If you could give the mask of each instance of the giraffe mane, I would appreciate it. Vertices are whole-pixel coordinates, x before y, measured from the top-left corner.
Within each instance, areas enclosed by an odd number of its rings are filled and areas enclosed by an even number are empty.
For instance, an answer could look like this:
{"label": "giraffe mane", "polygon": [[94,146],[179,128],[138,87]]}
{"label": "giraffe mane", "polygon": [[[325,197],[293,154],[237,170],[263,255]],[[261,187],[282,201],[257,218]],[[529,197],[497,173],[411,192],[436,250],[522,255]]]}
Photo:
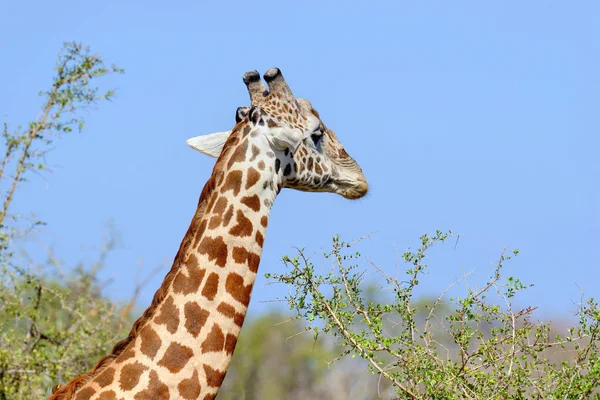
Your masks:
{"label": "giraffe mane", "polygon": [[214,166],[210,177],[204,186],[199,199],[197,210],[181,243],[170,270],[166,275],[160,287],[155,293],[150,305],[134,323],[127,337],[116,344],[110,353],[99,360],[91,370],[72,379],[63,386],[57,385],[58,388],[48,400],[62,400],[70,399],[78,389],[101,373],[113,362],[138,335],[146,322],[154,316],[158,307],[165,298],[169,287],[180,267],[182,259],[190,245],[194,233],[197,229],[204,214],[208,200],[216,187],[217,174],[222,174],[223,167],[232,149],[239,141],[237,134],[248,120],[246,119],[236,124],[226,142],[221,153]]}

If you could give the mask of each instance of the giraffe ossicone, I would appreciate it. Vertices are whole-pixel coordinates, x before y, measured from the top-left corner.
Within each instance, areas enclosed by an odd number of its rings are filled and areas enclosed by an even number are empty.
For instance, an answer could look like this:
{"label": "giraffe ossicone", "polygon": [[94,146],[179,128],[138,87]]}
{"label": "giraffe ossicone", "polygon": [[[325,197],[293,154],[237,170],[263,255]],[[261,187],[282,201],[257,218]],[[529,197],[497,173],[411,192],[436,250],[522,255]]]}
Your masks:
{"label": "giraffe ossicone", "polygon": [[112,352],[103,358],[88,372],[57,388],[51,399],[101,400],[136,399],[214,399],[224,378],[246,314],[257,273],[272,204],[280,190],[284,188],[316,192],[333,192],[350,199],[360,198],[367,193],[368,185],[360,167],[346,152],[334,133],[325,126],[319,115],[307,100],[295,98],[279,70],[271,69],[265,73],[266,89],[256,71],[245,73],[243,80],[250,94],[251,106],[237,108],[236,125],[231,131],[219,132],[187,140],[190,146],[217,159],[210,178],[203,188],[195,215],[175,257],[173,265],[154,297],[150,306],[134,324],[128,336],[114,346]]}

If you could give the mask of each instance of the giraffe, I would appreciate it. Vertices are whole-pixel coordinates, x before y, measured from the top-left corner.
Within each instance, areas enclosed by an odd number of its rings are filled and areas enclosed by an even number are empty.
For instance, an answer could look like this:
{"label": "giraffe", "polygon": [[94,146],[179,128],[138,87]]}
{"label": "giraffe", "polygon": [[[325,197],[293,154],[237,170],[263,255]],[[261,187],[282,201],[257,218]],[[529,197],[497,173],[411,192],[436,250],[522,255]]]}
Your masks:
{"label": "giraffe", "polygon": [[75,378],[64,386],[56,388],[50,399],[100,400],[119,399],[214,399],[224,378],[245,318],[258,268],[272,204],[281,189],[286,188],[315,192],[333,192],[349,199],[358,199],[367,193],[368,185],[360,167],[346,152],[334,133],[325,126],[317,112],[307,100],[294,97],[280,70],[273,67],[262,76],[269,86],[267,91],[257,71],[246,72],[243,78],[250,96],[251,106],[239,107],[236,112],[236,125],[232,130],[191,138],[187,142],[192,148],[217,159],[210,178],[202,190],[197,209],[171,268],[154,297],[150,306],[134,324],[127,338],[116,344],[111,353],[100,360],[91,371]]}

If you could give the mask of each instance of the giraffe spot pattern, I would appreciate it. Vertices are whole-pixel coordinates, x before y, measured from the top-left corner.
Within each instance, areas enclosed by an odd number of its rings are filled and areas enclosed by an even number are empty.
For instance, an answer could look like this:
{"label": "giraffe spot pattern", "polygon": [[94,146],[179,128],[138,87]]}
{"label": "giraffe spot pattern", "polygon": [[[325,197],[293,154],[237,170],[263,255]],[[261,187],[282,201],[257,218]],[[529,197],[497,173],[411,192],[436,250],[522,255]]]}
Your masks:
{"label": "giraffe spot pattern", "polygon": [[211,352],[215,352],[222,351],[224,346],[225,341],[225,337],[220,327],[216,324],[214,324],[211,330],[202,344],[201,347],[203,353]]}
{"label": "giraffe spot pattern", "polygon": [[255,145],[253,144],[251,148],[252,154],[251,158],[248,160],[251,162],[253,162],[257,157],[260,153],[260,149]]}
{"label": "giraffe spot pattern", "polygon": [[226,193],[229,189],[233,191],[234,196],[238,196],[241,186],[242,176],[242,172],[238,170],[234,170],[229,172],[226,177],[225,182],[221,188],[221,193]]}
{"label": "giraffe spot pattern", "polygon": [[[205,373],[206,379],[208,386],[213,387],[220,387],[225,376],[225,372],[218,371],[212,368],[208,365],[204,364],[203,367]],[[214,399],[214,395],[213,396]]]}
{"label": "giraffe spot pattern", "polygon": [[206,281],[205,285],[202,291],[202,295],[211,301],[213,300],[216,294],[218,289],[219,279],[219,275],[213,272],[209,276]]}
{"label": "giraffe spot pattern", "polygon": [[233,165],[233,164],[237,162],[241,162],[245,161],[248,147],[248,140],[244,140],[243,142],[236,147],[227,165],[227,168],[230,169]]}
{"label": "giraffe spot pattern", "polygon": [[142,375],[149,368],[138,362],[134,362],[136,363],[125,365],[122,369],[120,375],[119,382],[120,388],[125,391],[129,391],[136,387],[139,382]]}
{"label": "giraffe spot pattern", "polygon": [[210,229],[214,229],[220,225],[222,221],[222,216],[220,215],[214,215],[210,220],[208,227]]}
{"label": "giraffe spot pattern", "polygon": [[222,237],[212,238],[207,236],[203,238],[198,248],[198,252],[208,256],[209,261],[215,260],[216,264],[221,267],[224,267],[227,261],[228,252],[227,247]]}
{"label": "giraffe spot pattern", "polygon": [[219,312],[226,317],[233,319],[236,324],[237,325],[241,327],[244,321],[245,317],[244,313],[240,313],[236,312],[235,308],[227,303],[221,302],[217,308],[218,313]]}
{"label": "giraffe spot pattern", "polygon": [[175,306],[173,296],[169,296],[164,302],[161,308],[160,314],[158,316],[155,320],[155,323],[165,325],[168,332],[172,334],[176,332],[179,325],[179,313],[177,307]]}
{"label": "giraffe spot pattern", "polygon": [[96,377],[94,381],[102,388],[108,385],[113,382],[115,373],[115,369],[111,367],[104,370],[101,374]]}
{"label": "giraffe spot pattern", "polygon": [[258,245],[262,247],[264,243],[264,237],[261,232],[257,231],[255,237],[255,239]]}
{"label": "giraffe spot pattern", "polygon": [[241,210],[237,210],[236,216],[237,224],[230,229],[229,234],[240,237],[249,236],[252,234],[253,228],[252,224],[250,220],[244,216],[244,214]]}
{"label": "giraffe spot pattern", "polygon": [[262,216],[261,219],[261,224],[263,227],[267,227],[268,221],[268,217],[266,216]]}
{"label": "giraffe spot pattern", "polygon": [[292,170],[291,165],[289,162],[285,167],[283,172],[284,176],[288,176],[290,175]]}
{"label": "giraffe spot pattern", "polygon": [[252,287],[252,285],[244,285],[244,281],[242,276],[236,273],[232,272],[227,276],[226,283],[226,291],[235,299],[241,303],[245,306],[249,304]]}
{"label": "giraffe spot pattern", "polygon": [[171,373],[176,373],[180,371],[187,363],[193,354],[192,349],[186,346],[181,345],[177,343],[171,343],[165,352],[162,358],[158,363],[159,366],[163,366],[167,368]]}
{"label": "giraffe spot pattern", "polygon": [[179,393],[183,399],[190,400],[197,399],[200,394],[201,386],[199,380],[198,371],[194,369],[193,375],[189,378],[182,380],[177,386]]}
{"label": "giraffe spot pattern", "polygon": [[147,325],[142,329],[140,334],[141,342],[140,348],[141,352],[153,360],[156,355],[162,344],[160,337],[151,326]]}
{"label": "giraffe spot pattern", "polygon": [[123,352],[119,355],[115,361],[119,363],[125,362],[126,361],[135,356],[135,352],[132,347],[131,343],[130,343]]}
{"label": "giraffe spot pattern", "polygon": [[[182,270],[178,271],[174,279],[173,284],[173,289],[175,293],[179,293],[188,294],[197,292],[203,280],[206,270],[197,267],[193,268],[187,267],[188,276],[185,275]],[[197,260],[196,256],[192,256],[196,259]]]}
{"label": "giraffe spot pattern", "polygon": [[237,341],[237,337],[235,335],[231,334],[227,334],[225,342],[225,349],[226,353],[230,355],[234,352]]}
{"label": "giraffe spot pattern", "polygon": [[254,253],[249,253],[248,256],[248,266],[251,271],[255,273],[259,270],[258,269],[260,261],[260,257],[258,254]]}
{"label": "giraffe spot pattern", "polygon": [[248,252],[245,248],[241,247],[235,246],[232,251],[232,256],[235,262],[240,264],[246,262],[248,258]]}
{"label": "giraffe spot pattern", "polygon": [[247,206],[254,211],[257,212],[260,210],[260,200],[257,194],[252,196],[248,196],[244,197],[241,199],[241,203]]}
{"label": "giraffe spot pattern", "polygon": [[226,198],[224,197],[219,197],[214,208],[213,213],[221,215],[225,210],[228,202]]}
{"label": "giraffe spot pattern", "polygon": [[206,310],[202,309],[197,303],[193,302],[188,302],[184,307],[185,322],[185,326],[188,332],[196,338],[205,324],[210,313]]}
{"label": "giraffe spot pattern", "polygon": [[245,187],[246,189],[247,190],[256,184],[260,178],[260,174],[257,170],[252,167],[250,167],[247,172],[247,179]]}
{"label": "giraffe spot pattern", "polygon": [[207,221],[205,220],[200,223],[197,233],[196,231],[196,233],[194,246],[197,247],[201,238],[202,238],[207,225]]}
{"label": "giraffe spot pattern", "polygon": [[278,159],[276,159],[275,162],[275,173],[278,173],[280,169],[281,161]]}
{"label": "giraffe spot pattern", "polygon": [[223,226],[226,227],[229,223],[233,215],[233,209],[234,211],[233,205],[230,205],[227,211],[223,217]]}
{"label": "giraffe spot pattern", "polygon": [[170,399],[168,387],[163,383],[160,380],[156,371],[150,371],[150,378],[148,386],[146,389],[138,393],[134,396],[134,400],[146,400],[150,399],[155,400],[168,400]]}
{"label": "giraffe spot pattern", "polygon": [[87,400],[91,398],[96,392],[96,390],[90,387],[86,387],[79,391],[77,393],[75,400]]}
{"label": "giraffe spot pattern", "polygon": [[117,398],[115,393],[113,390],[110,390],[102,392],[99,395],[98,400],[117,400]]}
{"label": "giraffe spot pattern", "polygon": [[257,165],[259,170],[262,170],[260,171],[264,170],[265,166],[264,160],[263,162],[261,159]]}

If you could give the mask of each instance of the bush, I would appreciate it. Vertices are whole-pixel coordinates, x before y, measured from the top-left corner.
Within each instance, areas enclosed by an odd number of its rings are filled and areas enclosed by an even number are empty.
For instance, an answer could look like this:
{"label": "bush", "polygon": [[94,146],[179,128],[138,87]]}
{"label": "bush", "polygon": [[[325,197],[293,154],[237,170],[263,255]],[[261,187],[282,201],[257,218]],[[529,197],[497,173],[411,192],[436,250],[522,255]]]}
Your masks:
{"label": "bush", "polygon": [[562,336],[554,332],[550,323],[532,321],[533,308],[515,309],[513,300],[526,286],[517,277],[502,277],[504,263],[519,252],[502,253],[490,278],[481,290],[468,288],[465,296],[446,298],[446,291],[427,305],[416,303],[414,293],[427,266],[422,262],[431,247],[448,239],[451,233],[438,232],[434,235],[422,235],[418,251],[404,253],[403,259],[407,265],[405,281],[382,274],[386,286],[393,290],[393,301],[376,301],[367,299],[363,287],[364,272],[355,260],[361,255],[353,250],[356,242],[348,243],[335,236],[331,252],[324,257],[334,262],[335,270],[321,275],[302,250],[293,258],[287,256],[282,259],[289,268],[289,272],[267,276],[291,286],[291,293],[287,298],[291,309],[307,322],[316,337],[322,332],[335,336],[342,348],[341,357],[347,355],[358,356],[368,361],[371,372],[390,382],[400,399],[480,399],[532,398],[555,399],[576,399],[599,398],[600,360],[598,356],[600,313],[597,301],[590,299],[580,305],[578,312],[579,323]]}
{"label": "bush", "polygon": [[[115,67],[107,68],[100,56],[90,53],[89,49],[77,43],[66,43],[59,55],[56,65],[56,74],[49,90],[40,93],[44,100],[39,117],[29,123],[25,129],[19,128],[11,129],[6,122],[2,132],[3,146],[0,164],[0,187],[5,189],[1,194],[0,227],[0,399],[29,399],[47,396],[54,384],[90,368],[105,351],[105,346],[123,335],[123,328],[129,325],[114,304],[102,296],[96,273],[103,265],[104,255],[113,247],[110,242],[93,268],[78,267],[69,275],[60,274],[61,267],[51,256],[47,265],[30,268],[31,261],[15,256],[15,243],[42,222],[29,217],[10,213],[18,188],[32,172],[40,173],[46,170],[44,158],[55,140],[73,131],[84,127],[81,111],[113,96],[113,90],[102,92],[90,83],[98,78],[121,70]],[[43,278],[42,271],[46,274],[54,274],[54,278]]]}

